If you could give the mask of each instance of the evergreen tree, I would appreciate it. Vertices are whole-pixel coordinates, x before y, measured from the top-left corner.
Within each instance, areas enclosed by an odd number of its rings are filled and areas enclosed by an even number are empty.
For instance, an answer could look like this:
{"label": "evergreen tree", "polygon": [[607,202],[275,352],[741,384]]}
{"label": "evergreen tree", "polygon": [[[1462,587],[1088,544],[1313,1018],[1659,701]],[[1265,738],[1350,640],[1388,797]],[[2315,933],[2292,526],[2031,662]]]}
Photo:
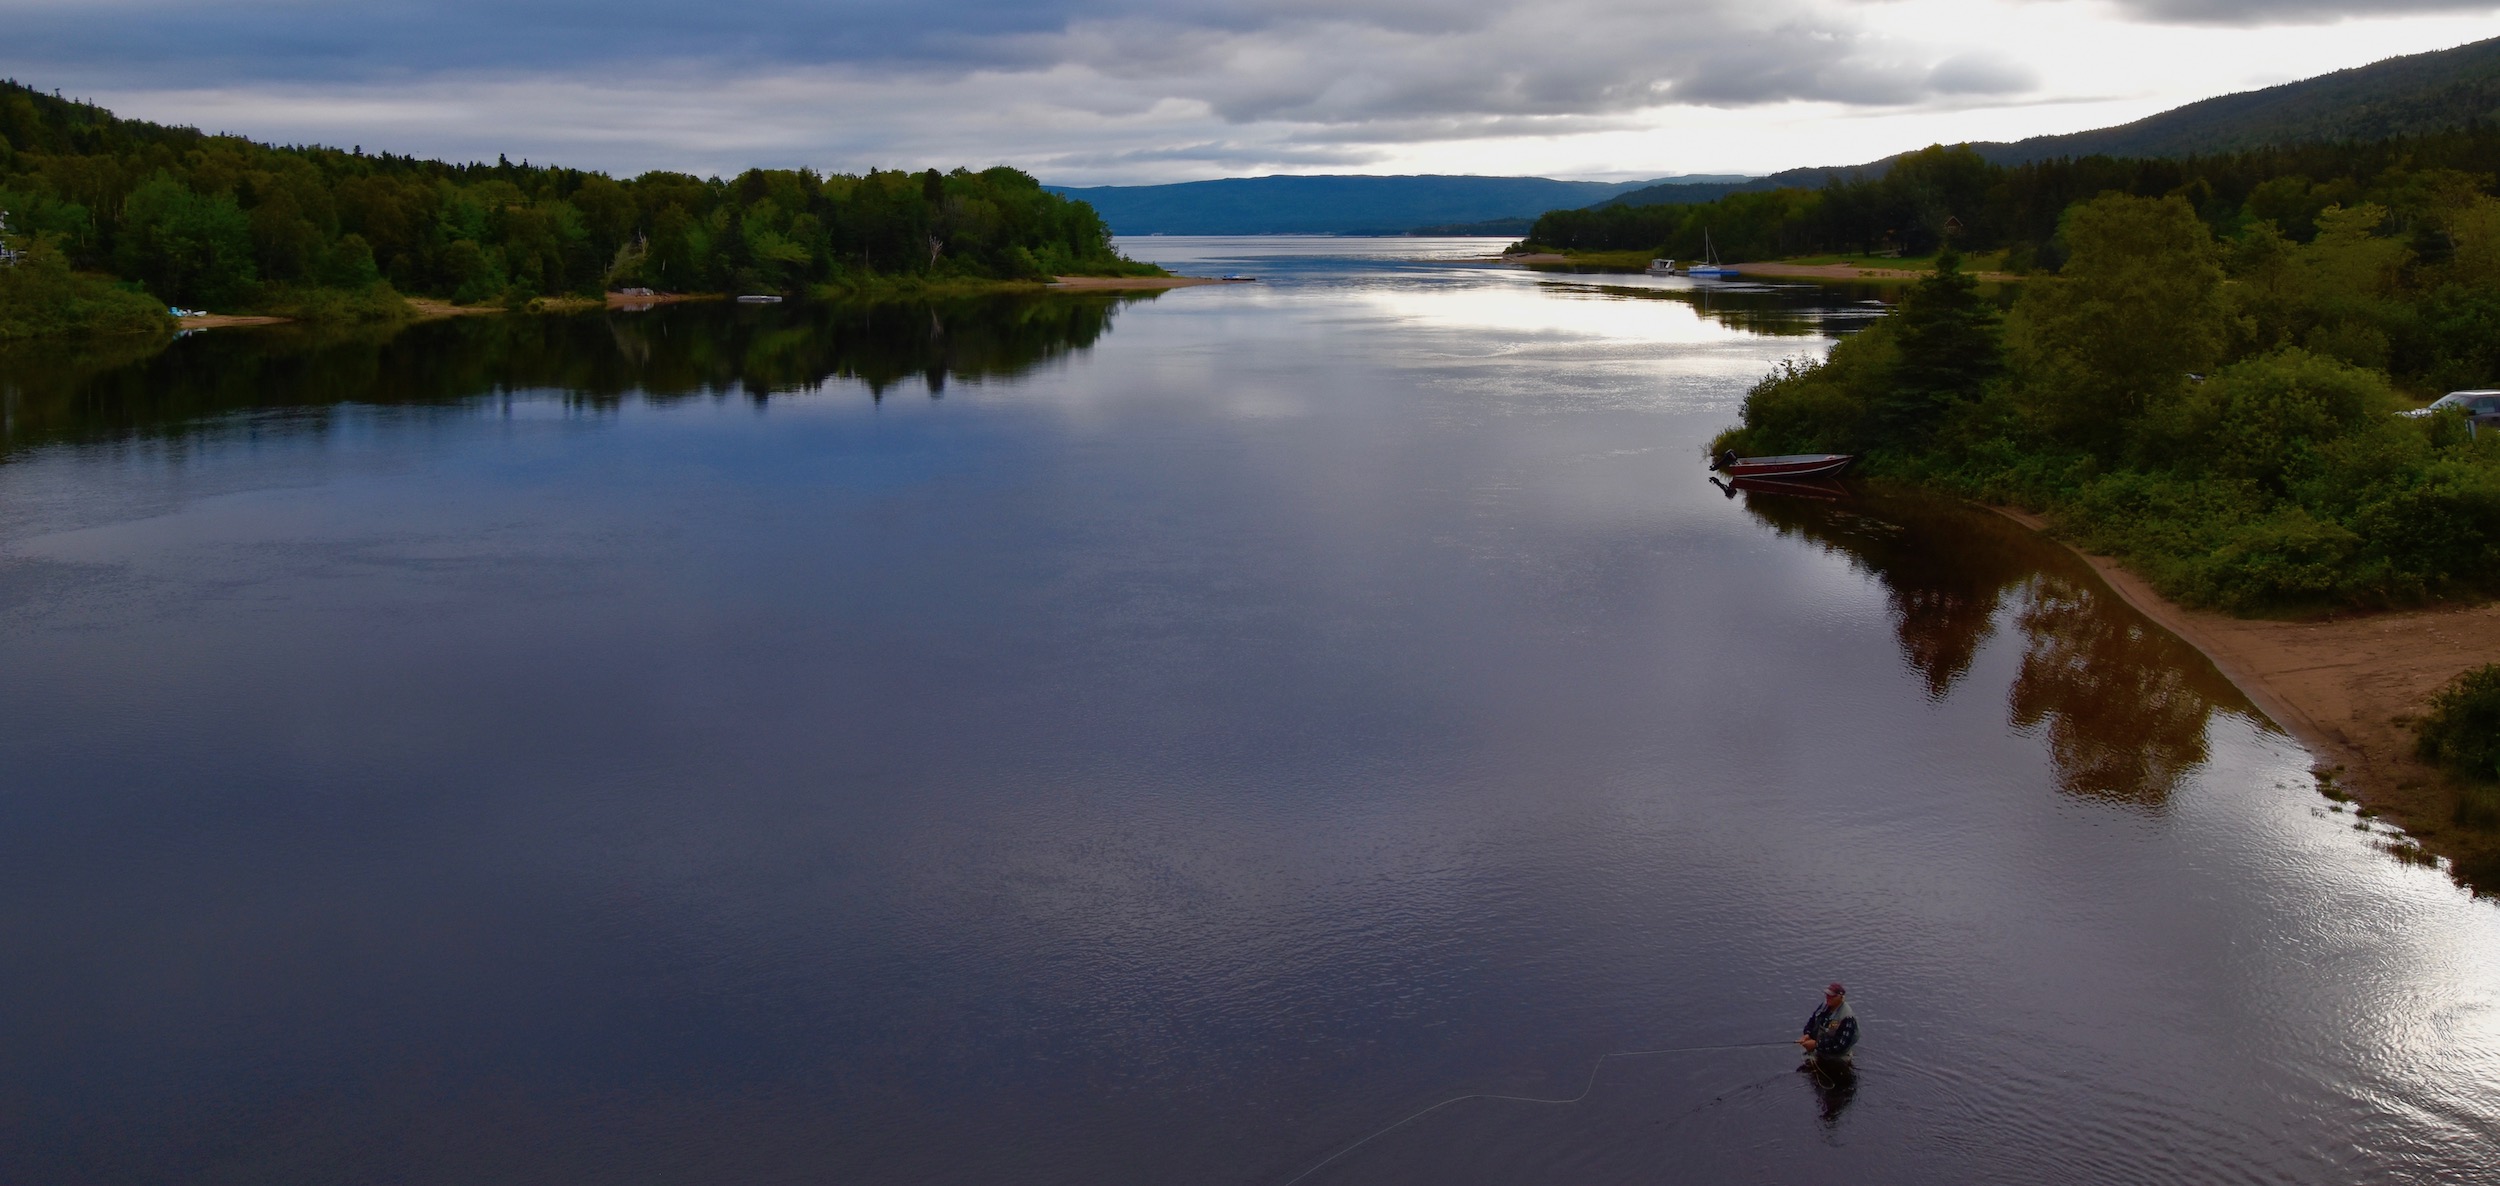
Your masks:
{"label": "evergreen tree", "polygon": [[1948,250],[1939,256],[1934,272],[1908,290],[1895,317],[1897,353],[1889,389],[1875,408],[1876,429],[1886,443],[1906,443],[1931,430],[1951,406],[1976,400],[2004,367],[1999,317],[1972,277],[1960,269],[1959,255]]}

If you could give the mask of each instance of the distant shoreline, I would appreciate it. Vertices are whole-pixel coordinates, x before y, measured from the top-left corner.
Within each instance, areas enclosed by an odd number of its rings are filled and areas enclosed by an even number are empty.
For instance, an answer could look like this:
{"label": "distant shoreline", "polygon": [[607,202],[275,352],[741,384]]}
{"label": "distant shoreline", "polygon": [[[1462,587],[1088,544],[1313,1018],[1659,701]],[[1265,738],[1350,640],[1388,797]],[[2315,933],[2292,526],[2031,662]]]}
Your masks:
{"label": "distant shoreline", "polygon": [[1155,291],[1195,286],[1246,283],[1252,281],[1214,277],[1168,276],[1157,277],[1058,276],[1045,287],[1056,290],[1100,290]]}
{"label": "distant shoreline", "polygon": [[[1912,282],[1932,275],[1932,269],[1874,267],[1848,263],[1816,264],[1780,261],[1766,261],[1725,265],[1740,274],[1770,278],[1849,282]],[[1573,265],[1589,267],[1640,268],[1652,258],[1643,252],[1606,251],[1602,252],[1535,252],[1488,257],[1488,261],[1534,266]],[[1988,283],[2018,282],[2022,277],[2004,272],[1984,271],[1967,273],[1976,279]]]}

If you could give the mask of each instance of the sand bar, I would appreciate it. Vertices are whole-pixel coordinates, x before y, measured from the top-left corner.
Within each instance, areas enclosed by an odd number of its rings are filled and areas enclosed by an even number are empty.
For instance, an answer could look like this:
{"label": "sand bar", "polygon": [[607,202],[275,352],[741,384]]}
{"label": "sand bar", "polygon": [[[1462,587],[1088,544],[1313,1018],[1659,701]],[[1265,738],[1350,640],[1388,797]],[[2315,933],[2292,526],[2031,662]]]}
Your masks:
{"label": "sand bar", "polygon": [[1054,289],[1075,290],[1079,289],[1141,291],[1164,290],[1195,286],[1235,283],[1251,283],[1251,280],[1185,276],[1147,277],[1058,276],[1047,287]]}

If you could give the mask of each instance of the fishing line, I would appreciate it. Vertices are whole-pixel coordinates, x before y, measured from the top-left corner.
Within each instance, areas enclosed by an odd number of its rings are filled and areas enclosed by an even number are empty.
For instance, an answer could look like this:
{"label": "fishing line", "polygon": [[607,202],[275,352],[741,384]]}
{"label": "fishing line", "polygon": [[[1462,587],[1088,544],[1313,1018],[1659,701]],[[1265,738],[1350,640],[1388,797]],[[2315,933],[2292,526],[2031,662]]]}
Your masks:
{"label": "fishing line", "polygon": [[[1600,1055],[1593,1065],[1581,1093],[1567,1098],[1557,1099],[1486,1093],[1470,1093],[1442,1100],[1379,1129],[1346,1146],[1287,1181],[1283,1186],[1295,1186],[1321,1169],[1379,1137],[1452,1104],[1472,1100],[1484,1100],[1558,1106],[1573,1105],[1587,1098],[1592,1091],[1603,1067],[1610,1060],[1673,1054],[1756,1049],[1789,1046],[1793,1042],[1760,1042],[1731,1045],[1698,1046],[1615,1052]],[[1747,1084],[1723,1093],[1702,1106],[1708,1107],[1753,1084]]]}

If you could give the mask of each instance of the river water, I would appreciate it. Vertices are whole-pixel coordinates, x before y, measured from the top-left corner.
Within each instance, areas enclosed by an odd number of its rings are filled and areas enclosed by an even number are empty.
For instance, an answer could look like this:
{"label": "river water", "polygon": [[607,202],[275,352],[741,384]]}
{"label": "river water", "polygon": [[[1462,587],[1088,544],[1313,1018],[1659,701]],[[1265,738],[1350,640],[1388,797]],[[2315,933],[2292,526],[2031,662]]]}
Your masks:
{"label": "river water", "polygon": [[[1182,268],[1262,278],[1135,301],[1096,296],[848,310],[793,306],[442,321],[387,335],[221,330],[125,357],[21,351],[0,373],[0,1180],[15,1182],[1232,1183],[1281,1186],[1384,1125],[1462,1092],[1572,1097],[1607,1052],[1720,1046],[1607,1061],[1579,1104],[1463,1101],[1386,1132],[1302,1183],[2500,1181],[2500,904],[2474,898],[2318,793],[2307,759],[2191,651],[2129,612],[2066,555],[1989,516],[1920,500],[1728,494],[1706,481],[1699,450],[1775,360],[1812,357],[1874,312],[1862,293],[1520,271],[1471,261],[1485,241],[1150,239],[1128,249]],[[1786,1042],[1830,979],[1846,980],[1865,1033],[1853,1079],[1799,1074]]]}

